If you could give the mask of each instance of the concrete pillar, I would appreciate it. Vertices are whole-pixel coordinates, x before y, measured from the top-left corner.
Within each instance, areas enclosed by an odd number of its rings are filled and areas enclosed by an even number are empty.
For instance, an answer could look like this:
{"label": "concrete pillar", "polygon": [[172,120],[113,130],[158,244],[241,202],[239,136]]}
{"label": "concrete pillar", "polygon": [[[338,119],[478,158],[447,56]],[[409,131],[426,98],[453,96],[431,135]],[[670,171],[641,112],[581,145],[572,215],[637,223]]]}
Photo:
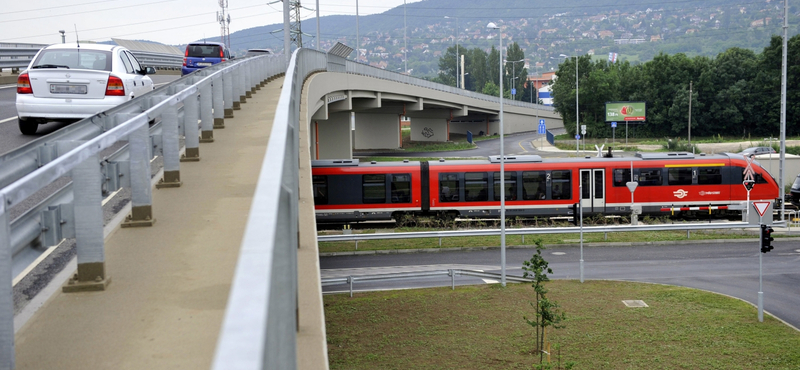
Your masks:
{"label": "concrete pillar", "polygon": [[171,105],[161,114],[162,130],[162,137],[164,170],[162,180],[155,186],[159,188],[180,187],[182,184],[180,178],[180,150],[178,120],[178,111],[177,106]]}
{"label": "concrete pillar", "polygon": [[185,153],[181,160],[182,161],[199,161],[200,159],[199,144],[198,111],[198,94],[194,93],[184,99],[184,121],[185,143]]}
{"label": "concrete pillar", "polygon": [[[128,138],[129,145],[131,187],[132,197],[131,201],[132,207],[131,213],[126,219],[121,226],[124,227],[135,227],[152,226],[155,222],[152,211],[151,167],[150,162],[151,157],[148,125],[146,122],[131,133]],[[119,117],[124,114],[118,114]]]}
{"label": "concrete pillar", "polygon": [[212,93],[212,85],[207,84],[200,89],[200,97],[199,106],[201,126],[200,138],[200,142],[205,143],[209,143],[214,142],[213,133]]}
{"label": "concrete pillar", "polygon": [[[62,288],[63,292],[96,291],[103,291],[111,281],[110,276],[105,272],[103,222],[101,184],[102,179],[98,155],[94,154],[72,169],[72,175],[74,202],[74,215],[77,256],[77,272]],[[73,142],[75,148],[81,142]]]}
{"label": "concrete pillar", "polygon": [[4,196],[0,193],[0,368],[5,369],[15,369],[14,330],[14,312],[12,290],[12,260],[11,249],[10,218],[6,210],[6,201]]}
{"label": "concrete pillar", "polygon": [[213,127],[215,129],[221,129],[225,128],[224,121],[224,97],[223,78],[221,73],[216,79],[212,81],[212,102],[213,116],[214,120]]}
{"label": "concrete pillar", "polygon": [[319,136],[315,138],[319,143],[319,159],[352,159],[352,153],[351,129],[350,120],[350,112],[337,112],[329,115],[329,119],[324,121],[318,121],[315,130]]}
{"label": "concrete pillar", "polygon": [[234,73],[229,69],[223,72],[223,98],[224,114],[224,118],[233,118],[233,108],[234,104],[233,99],[234,94],[233,91]]}
{"label": "concrete pillar", "polygon": [[400,135],[398,115],[395,113],[379,114],[373,113],[356,113],[355,130],[355,149],[395,149],[399,148],[401,139]]}

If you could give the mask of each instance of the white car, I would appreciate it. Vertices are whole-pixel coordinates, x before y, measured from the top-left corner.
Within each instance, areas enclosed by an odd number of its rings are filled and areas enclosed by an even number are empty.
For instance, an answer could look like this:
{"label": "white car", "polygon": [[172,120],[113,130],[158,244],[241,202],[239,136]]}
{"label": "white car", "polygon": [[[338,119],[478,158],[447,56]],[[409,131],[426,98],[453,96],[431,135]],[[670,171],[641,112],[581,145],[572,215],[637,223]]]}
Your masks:
{"label": "white car", "polygon": [[35,134],[39,124],[51,121],[70,121],[79,120],[109,109],[154,89],[153,81],[146,75],[156,73],[153,67],[143,67],[129,50],[123,47],[111,45],[70,43],[50,45],[40,50],[34,57],[27,69],[20,74],[17,81],[16,105],[20,131],[27,135]]}

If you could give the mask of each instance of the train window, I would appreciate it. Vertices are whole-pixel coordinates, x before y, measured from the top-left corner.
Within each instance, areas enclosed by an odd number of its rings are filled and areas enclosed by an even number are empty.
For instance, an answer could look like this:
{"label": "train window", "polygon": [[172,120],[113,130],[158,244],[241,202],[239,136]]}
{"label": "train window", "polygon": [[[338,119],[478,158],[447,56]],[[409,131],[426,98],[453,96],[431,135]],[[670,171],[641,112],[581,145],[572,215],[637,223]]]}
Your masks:
{"label": "train window", "polygon": [[556,200],[565,199],[571,199],[571,189],[570,185],[571,181],[571,171],[551,171],[552,199]]}
{"label": "train window", "polygon": [[698,170],[698,184],[702,185],[707,184],[722,184],[722,179],[721,168],[717,167],[704,168],[700,167]]}
{"label": "train window", "polygon": [[363,203],[386,203],[386,195],[385,174],[370,174],[368,175],[363,175],[362,180],[362,197]]}
{"label": "train window", "polygon": [[459,201],[459,183],[458,174],[454,173],[441,173],[440,176],[440,202],[455,202]]}
{"label": "train window", "polygon": [[662,179],[661,168],[656,168],[648,169],[644,168],[639,170],[638,180],[639,186],[655,186],[662,185]]}
{"label": "train window", "polygon": [[667,168],[668,178],[668,185],[692,185],[692,168]]}
{"label": "train window", "polygon": [[[517,173],[513,171],[504,171],[505,178],[504,182],[505,188],[505,200],[517,200]],[[495,202],[500,200],[500,173],[496,171],[493,175],[493,180],[494,198]]]}
{"label": "train window", "polygon": [[541,200],[546,199],[546,175],[545,171],[524,171],[522,174],[522,182],[523,200]]}
{"label": "train window", "polygon": [[622,187],[626,186],[627,182],[632,181],[631,173],[631,169],[614,169],[613,175],[614,187]]}
{"label": "train window", "polygon": [[319,205],[328,204],[328,199],[327,176],[323,175],[313,175],[312,178],[312,183],[314,195],[314,204]]}
{"label": "train window", "polygon": [[391,199],[392,203],[407,203],[411,202],[411,178],[410,174],[396,174],[391,176]]}
{"label": "train window", "polygon": [[465,201],[488,201],[488,174],[484,172],[478,173],[464,173],[465,185]]}

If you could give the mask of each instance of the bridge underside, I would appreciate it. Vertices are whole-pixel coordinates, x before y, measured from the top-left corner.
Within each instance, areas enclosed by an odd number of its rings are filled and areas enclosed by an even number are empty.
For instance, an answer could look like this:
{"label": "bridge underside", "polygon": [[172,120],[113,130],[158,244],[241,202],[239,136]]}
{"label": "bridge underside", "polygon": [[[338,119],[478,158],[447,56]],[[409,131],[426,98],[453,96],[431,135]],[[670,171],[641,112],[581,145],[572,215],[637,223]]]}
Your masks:
{"label": "bridge underside", "polygon": [[[310,77],[307,82],[308,91],[306,105],[308,111],[312,159],[339,159],[352,158],[353,150],[366,149],[397,150],[403,148],[401,121],[404,116],[410,119],[410,141],[444,142],[450,140],[450,133],[465,134],[469,131],[475,136],[482,132],[488,135],[499,133],[499,107],[497,103],[416,86],[351,74],[324,72]],[[536,130],[538,123],[536,116],[547,119],[549,127],[562,127],[561,118],[553,112],[513,106],[507,106],[504,110],[504,129],[506,134]]]}

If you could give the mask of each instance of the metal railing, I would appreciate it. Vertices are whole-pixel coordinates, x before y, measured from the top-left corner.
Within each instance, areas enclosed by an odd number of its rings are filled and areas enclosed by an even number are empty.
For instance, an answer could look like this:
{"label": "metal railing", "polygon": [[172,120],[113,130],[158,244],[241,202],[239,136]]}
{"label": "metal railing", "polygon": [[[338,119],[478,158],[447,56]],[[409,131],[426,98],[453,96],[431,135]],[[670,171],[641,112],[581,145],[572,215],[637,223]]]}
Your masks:
{"label": "metal railing", "polygon": [[[455,276],[468,276],[500,280],[502,275],[494,273],[489,273],[481,271],[460,269],[450,269],[446,270],[408,272],[385,274],[338,277],[321,279],[321,286],[331,286],[335,285],[348,284],[350,297],[353,296],[355,282],[382,281],[400,281],[412,279],[441,277],[448,276],[451,278],[451,289],[455,290]],[[528,282],[532,282],[532,279],[522,277],[506,275],[506,280],[521,283]]]}
{"label": "metal railing", "polygon": [[[530,235],[545,234],[588,233],[633,232],[685,230],[689,231],[719,229],[752,228],[759,226],[744,222],[729,222],[711,223],[707,223],[644,225],[585,226],[581,228],[577,226],[569,227],[534,228],[507,228],[505,232],[508,235]],[[318,242],[330,242],[353,241],[376,240],[422,238],[439,238],[441,246],[441,238],[455,237],[500,236],[500,229],[480,229],[478,230],[460,230],[393,233],[358,234],[334,235],[321,235],[317,237]]]}
{"label": "metal railing", "polygon": [[[29,143],[0,157],[0,277],[0,355],[0,368],[14,368],[12,270],[20,270],[15,264],[38,245],[46,247],[56,244],[65,237],[75,236],[78,258],[78,277],[75,282],[76,287],[104,284],[105,271],[95,277],[83,276],[87,265],[104,265],[103,219],[100,199],[103,191],[111,192],[122,186],[130,186],[133,212],[126,222],[147,222],[152,220],[150,211],[152,204],[150,159],[157,154],[163,157],[165,174],[178,172],[180,168],[179,134],[185,137],[186,158],[198,154],[200,134],[213,130],[214,119],[223,119],[223,113],[258,83],[285,71],[284,59],[265,56],[221,63],[189,75],[114,108],[75,123],[57,132]],[[62,176],[72,177],[72,184],[48,196],[35,207],[12,221],[8,211]],[[128,142],[115,153],[100,160],[100,151],[119,146],[119,142]],[[150,129],[150,123],[157,120],[161,122]]]}

